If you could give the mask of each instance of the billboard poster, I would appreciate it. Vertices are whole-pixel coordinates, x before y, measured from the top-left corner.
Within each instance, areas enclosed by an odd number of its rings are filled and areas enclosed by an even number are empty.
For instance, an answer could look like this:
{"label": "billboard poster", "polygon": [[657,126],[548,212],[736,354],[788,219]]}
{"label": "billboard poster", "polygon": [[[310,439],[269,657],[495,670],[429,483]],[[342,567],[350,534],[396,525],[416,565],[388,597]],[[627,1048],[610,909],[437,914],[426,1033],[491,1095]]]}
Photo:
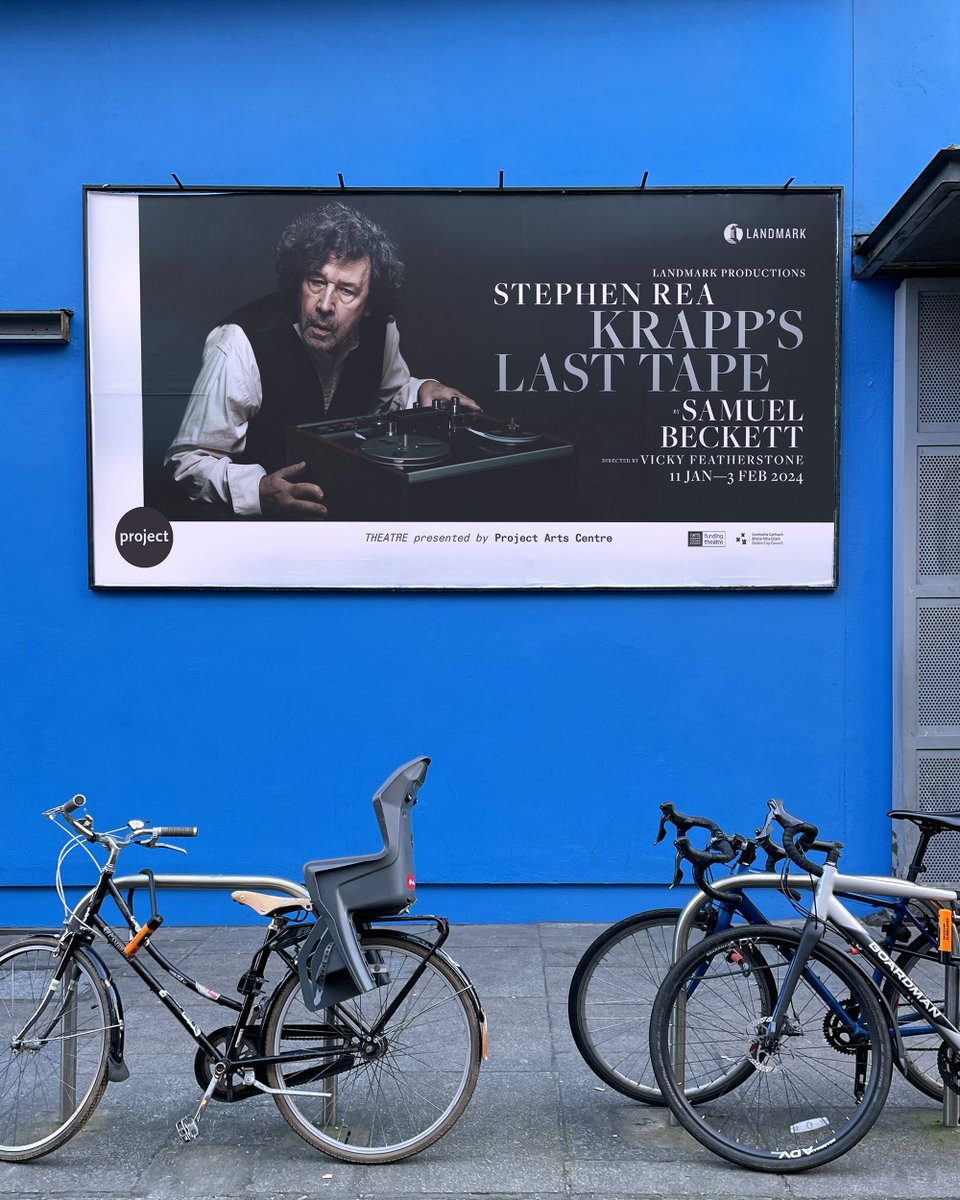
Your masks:
{"label": "billboard poster", "polygon": [[85,190],[91,585],[128,588],[830,588],[836,586],[840,189],[403,190],[91,189]]}

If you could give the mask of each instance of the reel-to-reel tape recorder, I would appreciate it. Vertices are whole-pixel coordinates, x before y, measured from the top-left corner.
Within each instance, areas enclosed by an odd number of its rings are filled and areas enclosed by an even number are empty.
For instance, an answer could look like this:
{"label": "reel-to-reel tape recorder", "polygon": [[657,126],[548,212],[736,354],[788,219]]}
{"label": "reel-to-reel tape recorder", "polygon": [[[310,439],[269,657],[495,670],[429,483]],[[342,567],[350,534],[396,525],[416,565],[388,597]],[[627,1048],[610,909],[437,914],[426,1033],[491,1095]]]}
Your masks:
{"label": "reel-to-reel tape recorder", "polygon": [[329,520],[516,521],[564,521],[572,517],[575,476],[575,446],[544,433],[515,418],[499,418],[463,409],[456,400],[438,406],[341,420],[329,420],[291,427],[288,432],[289,462],[307,462],[306,478],[323,487]]}

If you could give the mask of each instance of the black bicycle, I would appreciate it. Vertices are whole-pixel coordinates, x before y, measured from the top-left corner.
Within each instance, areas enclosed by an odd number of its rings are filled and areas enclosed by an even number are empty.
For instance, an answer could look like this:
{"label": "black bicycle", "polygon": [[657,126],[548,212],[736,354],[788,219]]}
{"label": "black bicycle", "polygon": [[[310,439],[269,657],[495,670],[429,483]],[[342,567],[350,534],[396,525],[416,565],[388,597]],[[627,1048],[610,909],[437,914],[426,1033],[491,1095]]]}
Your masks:
{"label": "black bicycle", "polygon": [[[466,973],[441,949],[450,929],[444,918],[407,914],[415,898],[411,812],[430,760],[419,757],[395,771],[372,800],[385,845],[380,854],[307,863],[300,895],[277,896],[242,890],[233,897],[269,919],[269,926],[232,998],[201,984],[164,957],[152,940],[163,921],[157,910],[157,881],[145,871],[153,912],[141,926],[117,882],[116,867],[121,850],[133,845],[179,850],[161,840],[196,836],[196,828],[152,826],[133,820],[123,830],[97,831],[80,795],[43,815],[68,825],[70,837],[57,862],[57,887],[68,916],[60,936],[31,936],[0,949],[0,1160],[20,1162],[46,1155],[75,1135],[91,1117],[108,1083],[127,1079],[121,996],[94,944],[107,942],[198,1043],[195,1070],[203,1095],[195,1112],[177,1124],[178,1135],[187,1142],[198,1136],[200,1117],[210,1100],[234,1102],[269,1093],[292,1128],[313,1147],[344,1161],[382,1163],[409,1157],[434,1143],[454,1125],[470,1101],[486,1049],[486,1017]],[[96,884],[71,911],[63,898],[62,863],[71,850],[91,843],[108,851]],[[142,961],[143,955],[191,991],[234,1014],[233,1024],[205,1033]],[[108,897],[115,903],[130,933],[124,941],[100,914]],[[283,978],[270,992],[265,985],[270,961],[279,962]],[[409,932],[411,922],[433,929],[429,937]]]}

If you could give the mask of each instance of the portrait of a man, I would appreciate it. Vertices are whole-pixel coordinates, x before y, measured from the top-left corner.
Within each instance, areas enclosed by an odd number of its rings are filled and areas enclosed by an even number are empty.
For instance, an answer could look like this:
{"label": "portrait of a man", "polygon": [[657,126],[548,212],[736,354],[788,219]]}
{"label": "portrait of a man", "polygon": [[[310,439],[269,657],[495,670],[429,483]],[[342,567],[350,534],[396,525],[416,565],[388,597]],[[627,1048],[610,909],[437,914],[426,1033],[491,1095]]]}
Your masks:
{"label": "portrait of a man", "polygon": [[324,518],[327,514],[322,484],[304,479],[305,463],[287,461],[286,429],[306,422],[425,407],[457,397],[460,407],[470,410],[478,407],[468,395],[435,379],[413,377],[403,357],[394,309],[405,276],[397,245],[381,226],[360,210],[338,201],[321,205],[296,217],[282,232],[276,250],[277,291],[237,308],[208,334],[203,350],[202,364],[177,433],[164,458],[170,485],[200,506],[215,506],[241,516]]}

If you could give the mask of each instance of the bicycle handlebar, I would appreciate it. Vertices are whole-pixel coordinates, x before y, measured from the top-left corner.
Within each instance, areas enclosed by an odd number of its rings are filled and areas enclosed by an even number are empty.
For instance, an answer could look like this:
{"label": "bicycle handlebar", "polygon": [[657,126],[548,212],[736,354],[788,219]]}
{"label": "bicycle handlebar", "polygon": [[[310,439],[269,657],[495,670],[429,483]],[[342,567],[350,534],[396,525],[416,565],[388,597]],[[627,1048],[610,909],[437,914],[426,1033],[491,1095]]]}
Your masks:
{"label": "bicycle handlebar", "polygon": [[667,821],[674,825],[681,836],[685,835],[691,828],[702,828],[719,837],[727,837],[719,825],[708,818],[687,815],[678,812],[672,802],[665,802],[660,805],[661,815],[657,836],[654,845],[662,841],[666,834]]}
{"label": "bicycle handlebar", "polygon": [[[739,857],[742,867],[747,868],[755,861],[757,847],[756,842],[737,834],[729,835],[712,819],[678,812],[671,801],[660,804],[661,818],[655,845],[664,839],[668,822],[676,827],[681,836],[673,841],[677,851],[674,878],[670,886],[675,888],[682,880],[682,860],[690,861],[692,868],[693,882],[699,890],[717,900],[724,900],[723,896],[713,890],[706,876],[711,866],[729,864]],[[702,850],[692,845],[686,834],[692,828],[701,828],[710,832],[708,847]]]}
{"label": "bicycle handlebar", "polygon": [[709,848],[701,850],[691,845],[688,838],[684,837],[677,838],[674,843],[680,854],[696,868],[706,869],[713,865],[731,862],[736,856],[736,851],[728,838],[724,835],[715,841],[715,848]]}
{"label": "bicycle handlebar", "polygon": [[707,873],[712,866],[726,864],[732,862],[742,850],[748,850],[753,844],[736,836],[731,840],[722,832],[711,839],[711,848],[700,850],[692,846],[684,836],[674,841],[678,851],[677,866],[677,875],[681,874],[679,864],[681,856],[691,862],[693,882],[698,890],[715,900],[724,901],[725,897],[715,891],[707,878]]}
{"label": "bicycle handlebar", "polygon": [[152,848],[158,846],[158,839],[165,837],[178,838],[196,837],[199,832],[197,826],[157,826],[149,827],[140,822],[131,822],[132,832],[127,838],[118,838],[112,834],[99,833],[94,829],[92,816],[88,813],[81,819],[74,818],[71,814],[86,804],[86,797],[82,794],[77,794],[63,804],[45,811],[42,815],[54,821],[58,816],[63,816],[74,831],[90,841],[122,848],[131,844],[140,844]]}
{"label": "bicycle handlebar", "polygon": [[771,813],[783,830],[782,839],[783,851],[792,862],[805,872],[818,877],[823,873],[821,866],[807,858],[805,852],[811,849],[827,853],[828,857],[843,847],[839,842],[823,841],[818,838],[819,830],[817,826],[793,816],[784,807],[779,799],[772,799],[767,803]]}

